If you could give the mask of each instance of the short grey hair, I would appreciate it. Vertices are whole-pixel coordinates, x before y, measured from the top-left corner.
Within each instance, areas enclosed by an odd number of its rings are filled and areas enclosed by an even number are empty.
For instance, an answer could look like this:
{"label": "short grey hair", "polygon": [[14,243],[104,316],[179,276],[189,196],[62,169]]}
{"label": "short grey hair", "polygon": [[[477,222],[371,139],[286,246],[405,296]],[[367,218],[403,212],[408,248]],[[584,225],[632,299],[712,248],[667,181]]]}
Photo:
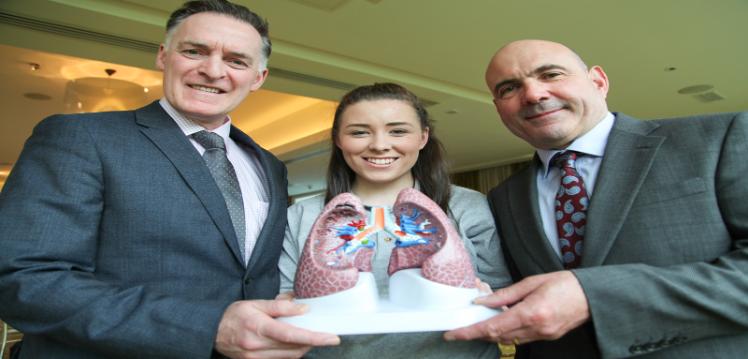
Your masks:
{"label": "short grey hair", "polygon": [[251,25],[260,34],[262,42],[262,57],[260,60],[260,71],[265,70],[272,50],[272,44],[269,35],[269,25],[267,21],[251,10],[244,6],[232,3],[226,0],[198,0],[186,2],[178,9],[171,14],[166,25],[166,34],[164,42],[166,47],[168,47],[172,36],[178,26],[188,17],[200,13],[209,12],[226,15]]}

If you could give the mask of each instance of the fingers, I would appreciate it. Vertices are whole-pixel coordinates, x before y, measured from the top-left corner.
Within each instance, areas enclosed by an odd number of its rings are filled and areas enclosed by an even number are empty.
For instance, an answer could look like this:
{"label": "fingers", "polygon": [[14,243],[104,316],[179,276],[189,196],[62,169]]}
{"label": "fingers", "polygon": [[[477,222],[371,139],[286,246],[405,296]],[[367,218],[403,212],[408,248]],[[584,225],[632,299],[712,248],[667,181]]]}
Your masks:
{"label": "fingers", "polygon": [[490,295],[477,298],[474,301],[475,304],[484,305],[489,307],[496,308],[503,306],[511,305],[521,300],[543,283],[535,278],[537,277],[529,277],[517,283],[507,287],[499,289]]}
{"label": "fingers", "polygon": [[482,339],[509,344],[517,341],[523,343],[538,340],[552,340],[560,337],[589,320],[589,309],[583,289],[572,272],[563,271],[529,277],[514,285],[498,290],[494,294],[476,299],[474,303],[495,307],[513,304],[511,308],[505,309],[502,313],[487,320],[468,327],[458,329],[445,333],[445,340],[461,340]]}
{"label": "fingers", "polygon": [[242,301],[231,304],[226,310],[219,326],[215,342],[215,349],[223,354],[232,358],[243,358],[247,357],[260,358],[289,357],[300,357],[313,346],[319,346],[336,345],[340,343],[340,338],[333,334],[308,331],[274,319],[278,316],[288,316],[302,314],[306,309],[306,305],[301,305],[285,300],[258,300],[256,301]]}
{"label": "fingers", "polygon": [[478,278],[476,277],[475,281],[476,285],[476,287],[479,291],[481,294],[485,294],[487,295],[492,293],[492,290],[490,286],[486,283],[482,281]]}
{"label": "fingers", "polygon": [[472,325],[445,332],[443,336],[444,340],[448,341],[461,340],[472,340],[480,338],[485,338],[492,341],[489,337],[498,337],[501,333],[498,329],[492,326],[493,331],[486,328],[485,322],[481,322]]}
{"label": "fingers", "polygon": [[288,291],[290,292],[286,292],[278,294],[275,299],[278,300],[291,300],[295,298],[295,293],[292,291]]}
{"label": "fingers", "polygon": [[517,312],[507,308],[505,311],[493,317],[478,323],[465,327],[446,332],[444,336],[445,340],[469,340],[482,339],[494,342],[501,342],[507,344],[511,342],[512,338],[507,335],[508,331],[513,331],[523,327],[522,320]]}
{"label": "fingers", "polygon": [[303,348],[283,349],[272,349],[252,352],[251,355],[242,355],[238,358],[248,358],[277,359],[302,358],[312,347],[301,347]]}
{"label": "fingers", "polygon": [[325,346],[338,345],[340,342],[339,336],[328,333],[315,332],[299,328],[289,324],[275,320],[268,321],[264,321],[257,327],[257,334],[263,337],[269,338],[275,341],[283,343],[292,343],[296,345],[313,346]]}
{"label": "fingers", "polygon": [[308,309],[308,305],[293,302],[289,300],[255,300],[253,301],[245,301],[246,305],[250,305],[271,317],[292,316],[304,314]]}

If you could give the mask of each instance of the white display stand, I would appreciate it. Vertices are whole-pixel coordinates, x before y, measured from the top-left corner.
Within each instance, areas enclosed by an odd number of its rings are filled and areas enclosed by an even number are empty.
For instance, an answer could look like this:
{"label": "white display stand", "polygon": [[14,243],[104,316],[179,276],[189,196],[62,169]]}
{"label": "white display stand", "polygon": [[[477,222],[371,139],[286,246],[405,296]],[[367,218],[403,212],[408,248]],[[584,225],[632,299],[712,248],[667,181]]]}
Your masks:
{"label": "white display stand", "polygon": [[400,270],[392,275],[389,282],[389,299],[380,298],[377,292],[375,279],[372,273],[359,272],[359,280],[353,288],[322,297],[294,300],[309,305],[309,310],[305,315],[277,318],[282,321],[299,327],[315,331],[334,333],[340,335],[444,331],[470,325],[497,315],[500,311],[472,304],[472,300],[481,295],[478,289],[453,287],[428,280],[421,276],[420,268]]}

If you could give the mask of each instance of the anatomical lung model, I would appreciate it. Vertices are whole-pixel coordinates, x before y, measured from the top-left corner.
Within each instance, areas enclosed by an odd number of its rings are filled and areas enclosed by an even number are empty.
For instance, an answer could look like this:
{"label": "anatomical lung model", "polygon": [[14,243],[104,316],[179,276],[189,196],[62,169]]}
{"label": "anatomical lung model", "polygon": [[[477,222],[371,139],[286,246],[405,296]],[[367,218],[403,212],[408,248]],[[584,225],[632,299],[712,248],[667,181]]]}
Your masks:
{"label": "anatomical lung model", "polygon": [[[496,310],[472,304],[472,300],[479,296],[472,264],[461,239],[440,207],[416,189],[401,190],[392,209],[376,207],[367,212],[357,197],[349,193],[340,194],[330,201],[316,221],[305,244],[296,274],[294,288],[296,300],[309,305],[309,311],[303,315],[280,318],[281,320],[306,329],[343,334],[364,334],[447,330],[472,324],[499,314]],[[372,270],[372,259],[377,244],[372,236],[382,231],[395,240],[388,267],[389,285],[387,298],[380,298]]]}
{"label": "anatomical lung model", "polygon": [[370,237],[381,231],[396,239],[389,263],[388,274],[392,275],[398,271],[411,268],[421,268],[421,275],[431,281],[455,287],[475,288],[475,276],[470,259],[459,236],[446,215],[437,204],[415,189],[406,189],[400,192],[392,210],[379,207],[372,208],[368,215],[357,197],[349,193],[340,194],[329,202],[313,226],[304,248],[296,274],[294,290],[297,298],[313,298],[332,294],[354,287],[359,279],[359,272],[371,272],[371,259],[375,249],[375,241]]}

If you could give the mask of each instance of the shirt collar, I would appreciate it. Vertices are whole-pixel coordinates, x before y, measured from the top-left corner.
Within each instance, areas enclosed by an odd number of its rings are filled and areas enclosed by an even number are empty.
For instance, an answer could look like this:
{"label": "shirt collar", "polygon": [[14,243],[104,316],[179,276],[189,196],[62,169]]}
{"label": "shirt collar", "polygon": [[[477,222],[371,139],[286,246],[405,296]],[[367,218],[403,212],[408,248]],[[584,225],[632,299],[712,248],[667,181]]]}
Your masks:
{"label": "shirt collar", "polygon": [[613,125],[615,117],[612,113],[608,112],[603,119],[589,131],[576,139],[565,149],[561,150],[552,150],[536,149],[538,156],[543,164],[544,172],[547,176],[549,169],[549,163],[553,156],[561,152],[572,150],[589,156],[598,157],[602,157],[604,153],[608,138]]}
{"label": "shirt collar", "polygon": [[[202,126],[186,118],[173,107],[165,98],[160,98],[159,103],[167,113],[176,123],[185,135],[188,136],[200,131],[207,130]],[[229,138],[231,123],[231,118],[227,114],[227,121],[217,128],[211,131],[220,135],[225,140]]]}

